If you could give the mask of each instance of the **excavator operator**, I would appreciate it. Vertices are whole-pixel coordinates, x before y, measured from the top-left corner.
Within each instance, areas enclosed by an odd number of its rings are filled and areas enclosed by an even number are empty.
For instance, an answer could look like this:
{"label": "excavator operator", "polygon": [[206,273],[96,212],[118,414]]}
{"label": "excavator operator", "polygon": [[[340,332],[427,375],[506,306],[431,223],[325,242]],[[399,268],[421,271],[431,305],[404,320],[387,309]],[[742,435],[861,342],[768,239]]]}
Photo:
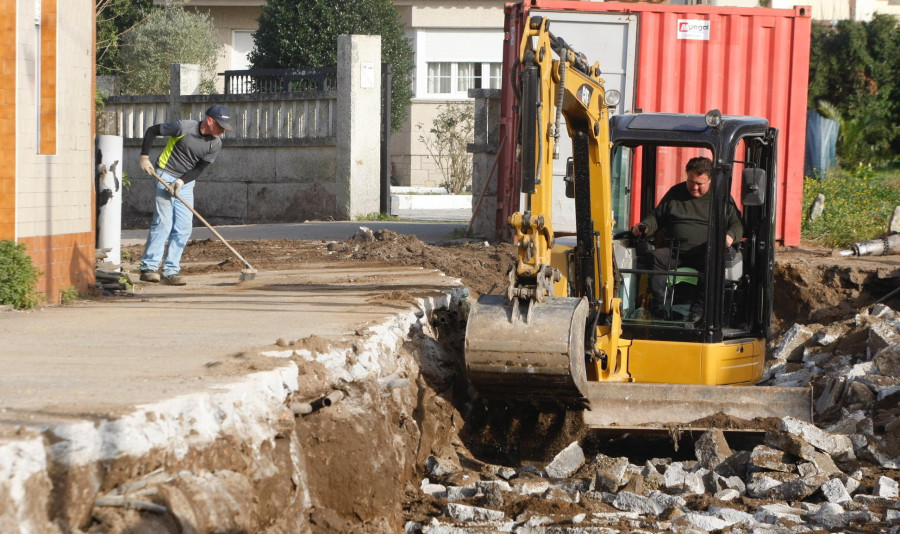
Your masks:
{"label": "excavator operator", "polygon": [[[701,272],[705,270],[704,266],[711,196],[709,192],[713,167],[711,159],[704,157],[694,157],[685,165],[687,180],[671,187],[653,210],[631,229],[634,236],[653,236],[660,228],[665,235],[665,245],[655,248],[647,242],[639,243],[638,253],[645,256],[649,268],[655,271],[673,271],[681,267],[689,267]],[[653,317],[667,318],[669,311],[664,306],[667,295],[669,276],[651,275],[650,286],[652,296],[650,311]],[[727,248],[742,239],[743,227],[738,210],[733,200],[726,205],[726,218],[728,225],[725,241]],[[703,317],[704,283],[696,282],[697,290],[690,305],[689,321],[695,323]]]}

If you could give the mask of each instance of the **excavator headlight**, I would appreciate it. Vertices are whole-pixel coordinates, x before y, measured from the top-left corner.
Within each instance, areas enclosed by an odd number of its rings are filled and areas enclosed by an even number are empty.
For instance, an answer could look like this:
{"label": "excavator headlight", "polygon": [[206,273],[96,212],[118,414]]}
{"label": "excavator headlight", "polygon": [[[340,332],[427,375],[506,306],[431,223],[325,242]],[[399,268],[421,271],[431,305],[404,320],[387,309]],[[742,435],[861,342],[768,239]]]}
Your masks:
{"label": "excavator headlight", "polygon": [[722,120],[722,116],[721,112],[717,109],[713,109],[705,115],[705,121],[708,126],[712,128],[717,128],[721,124]]}
{"label": "excavator headlight", "polygon": [[611,107],[615,107],[619,104],[621,97],[621,92],[615,89],[606,91],[604,100],[607,106]]}

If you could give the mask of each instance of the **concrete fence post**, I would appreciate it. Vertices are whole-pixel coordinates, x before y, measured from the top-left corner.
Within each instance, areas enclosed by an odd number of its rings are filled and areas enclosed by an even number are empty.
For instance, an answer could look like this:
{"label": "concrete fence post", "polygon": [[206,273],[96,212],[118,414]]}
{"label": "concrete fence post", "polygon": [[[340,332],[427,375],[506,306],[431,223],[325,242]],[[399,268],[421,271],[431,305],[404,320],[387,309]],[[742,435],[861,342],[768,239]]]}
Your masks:
{"label": "concrete fence post", "polygon": [[381,36],[355,35],[338,36],[336,136],[337,145],[336,164],[336,219],[349,220],[379,211],[380,207],[381,45]]}
{"label": "concrete fence post", "polygon": [[182,116],[182,111],[181,109],[182,103],[181,95],[195,95],[200,94],[200,90],[201,70],[199,64],[172,64],[170,70],[170,97],[167,121],[183,119],[196,119],[199,117],[192,117]]}
{"label": "concrete fence post", "polygon": [[499,134],[500,114],[500,89],[468,89],[468,96],[474,99],[474,142],[467,146],[467,151],[473,155],[472,178],[472,208],[473,212],[469,231],[473,235],[494,239],[498,234],[495,221],[497,206],[497,159],[500,146]]}

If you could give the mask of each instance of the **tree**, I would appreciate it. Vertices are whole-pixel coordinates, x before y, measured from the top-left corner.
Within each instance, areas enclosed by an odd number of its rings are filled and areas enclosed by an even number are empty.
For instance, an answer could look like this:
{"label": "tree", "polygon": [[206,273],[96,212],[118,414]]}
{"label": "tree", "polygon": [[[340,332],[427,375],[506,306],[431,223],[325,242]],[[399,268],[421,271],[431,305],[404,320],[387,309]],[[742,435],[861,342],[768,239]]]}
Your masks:
{"label": "tree", "polygon": [[392,129],[397,130],[407,115],[412,93],[411,79],[413,68],[413,51],[397,12],[390,0],[267,0],[258,19],[259,28],[254,34],[255,46],[249,57],[254,68],[333,67],[337,61],[337,36],[348,34],[381,35],[382,60],[392,66],[392,98],[391,121]]}
{"label": "tree", "polygon": [[153,0],[97,0],[95,5],[97,38],[96,47],[96,75],[114,75],[123,73],[119,54],[122,37],[143,21],[156,10],[153,5]]}
{"label": "tree", "polygon": [[126,94],[167,94],[169,90],[171,63],[199,64],[201,68],[201,91],[208,93],[214,92],[214,80],[218,55],[221,47],[213,23],[208,14],[196,13],[184,9],[181,4],[168,3],[166,8],[150,17],[125,34],[120,52],[122,67],[127,74],[123,82],[123,88]]}
{"label": "tree", "polygon": [[870,22],[840,21],[834,25],[814,23],[812,33],[808,105],[841,123],[838,145],[838,156],[845,165],[888,163],[900,150],[900,28],[896,19],[886,15],[876,15]]}
{"label": "tree", "polygon": [[[419,136],[419,141],[423,143],[430,156],[440,171],[445,180],[439,184],[452,194],[458,194],[463,192],[469,184],[472,173],[472,157],[467,150],[467,145],[473,141],[474,131],[474,108],[472,104],[453,104],[447,103],[440,111],[427,135],[423,134]],[[425,129],[421,123],[416,125],[419,131]]]}

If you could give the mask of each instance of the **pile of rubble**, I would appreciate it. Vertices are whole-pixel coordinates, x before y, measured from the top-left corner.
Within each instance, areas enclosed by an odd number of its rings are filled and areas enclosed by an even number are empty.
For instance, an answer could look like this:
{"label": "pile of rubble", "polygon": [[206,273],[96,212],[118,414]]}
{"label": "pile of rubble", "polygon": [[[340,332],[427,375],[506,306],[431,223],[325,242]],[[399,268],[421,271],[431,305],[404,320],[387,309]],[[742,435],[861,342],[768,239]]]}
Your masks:
{"label": "pile of rubble", "polygon": [[511,467],[485,464],[459,454],[458,458],[427,458],[420,488],[424,505],[408,511],[407,533],[536,532],[601,533],[665,531],[755,533],[832,531],[900,533],[900,499],[898,493],[900,466],[900,313],[878,304],[845,321],[825,326],[793,326],[775,346],[764,377],[765,385],[792,386],[813,385],[817,425],[785,417],[755,445],[734,450],[721,430],[707,430],[695,443],[695,460],[679,461],[658,457],[636,465],[627,457],[612,457],[600,454],[588,459],[576,440],[541,468],[530,466]]}
{"label": "pile of rubble", "polygon": [[850,439],[789,418],[752,450],[731,450],[721,430],[706,431],[696,443],[696,461],[649,460],[642,465],[632,464],[627,457],[611,457],[599,454],[588,461],[577,441],[572,443],[542,469],[529,466],[515,468],[484,464],[473,469],[471,459],[463,459],[470,467],[464,468],[459,460],[429,457],[425,465],[427,476],[422,482],[421,491],[432,498],[442,513],[426,520],[408,521],[405,531],[416,533],[491,532],[598,532],[717,531],[729,528],[728,532],[808,532],[824,529],[855,529],[861,532],[900,532],[900,504],[896,471],[887,471],[854,462]]}
{"label": "pile of rubble", "polygon": [[848,436],[854,454],[861,459],[888,469],[900,469],[900,387],[900,314],[885,305],[877,304],[846,320],[826,325],[795,325],[789,329],[772,352],[774,359],[768,363],[762,384],[780,386],[813,386],[815,401],[815,419],[818,425],[830,432]]}

